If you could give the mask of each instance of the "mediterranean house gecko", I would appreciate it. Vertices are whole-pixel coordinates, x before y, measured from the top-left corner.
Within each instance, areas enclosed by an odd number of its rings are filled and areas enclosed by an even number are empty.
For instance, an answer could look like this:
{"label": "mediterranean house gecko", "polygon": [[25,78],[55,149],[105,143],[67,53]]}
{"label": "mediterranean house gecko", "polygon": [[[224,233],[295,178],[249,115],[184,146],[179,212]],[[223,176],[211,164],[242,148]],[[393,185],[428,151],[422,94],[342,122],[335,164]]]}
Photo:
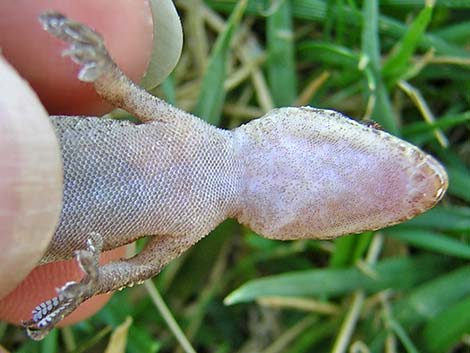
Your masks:
{"label": "mediterranean house gecko", "polygon": [[[47,12],[39,17],[46,30],[71,45],[64,53],[81,66],[78,79],[93,83],[99,95],[112,104],[129,112],[140,120],[141,124],[94,117],[51,117],[61,148],[64,172],[64,193],[61,217],[51,243],[40,264],[75,257],[85,274],[81,282],[68,282],[58,291],[57,296],[37,306],[33,311],[31,320],[24,323],[31,338],[42,339],[55,324],[92,296],[132,285],[154,276],[168,263],[196,243],[227,218],[234,218],[264,237],[281,240],[306,238],[329,239],[346,234],[378,229],[407,220],[431,208],[442,198],[449,183],[445,170],[434,158],[412,145],[372,126],[359,123],[335,111],[306,107],[277,109],[231,131],[220,129],[151,95],[131,82],[111,59],[100,35],[91,29],[56,12]],[[147,246],[136,256],[100,266],[98,260],[99,253],[131,242],[149,235]]]}

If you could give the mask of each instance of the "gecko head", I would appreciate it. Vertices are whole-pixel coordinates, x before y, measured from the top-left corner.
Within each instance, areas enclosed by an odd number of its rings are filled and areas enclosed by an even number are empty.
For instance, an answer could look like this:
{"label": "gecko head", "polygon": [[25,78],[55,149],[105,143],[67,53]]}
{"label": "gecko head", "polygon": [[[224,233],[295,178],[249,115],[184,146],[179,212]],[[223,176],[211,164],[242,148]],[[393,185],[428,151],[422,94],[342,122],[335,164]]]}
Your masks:
{"label": "gecko head", "polygon": [[279,239],[318,238],[332,238],[346,234],[374,230],[405,221],[433,207],[443,197],[449,181],[443,166],[431,156],[412,145],[383,131],[357,122],[334,111],[303,107],[278,109],[235,130],[235,140],[239,147],[244,173],[242,195],[237,216],[239,221],[265,237]]}

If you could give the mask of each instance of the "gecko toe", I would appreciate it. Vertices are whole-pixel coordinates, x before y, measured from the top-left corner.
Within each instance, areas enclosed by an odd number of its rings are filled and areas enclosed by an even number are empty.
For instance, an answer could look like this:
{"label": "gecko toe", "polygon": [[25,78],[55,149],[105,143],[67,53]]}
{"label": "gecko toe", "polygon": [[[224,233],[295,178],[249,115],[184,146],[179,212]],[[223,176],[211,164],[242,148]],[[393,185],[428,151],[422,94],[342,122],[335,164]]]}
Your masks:
{"label": "gecko toe", "polygon": [[104,41],[100,34],[88,27],[80,23],[74,21],[55,11],[49,11],[40,15],[39,19],[44,29],[59,38],[71,44],[69,48],[63,51],[63,56],[70,56],[74,62],[82,66],[78,75],[79,79],[86,82],[92,82],[98,79],[105,70],[108,65],[112,65],[112,61],[104,45]]}
{"label": "gecko toe", "polygon": [[47,336],[50,331],[50,329],[39,329],[27,326],[26,328],[26,332],[29,338],[33,339],[31,340],[39,341],[43,339]]}
{"label": "gecko toe", "polygon": [[67,283],[61,288],[57,290],[57,296],[41,303],[32,310],[32,315],[31,320],[22,323],[29,337],[34,340],[42,340],[54,326],[65,317],[75,310],[80,304],[94,295],[98,292],[98,282],[99,264],[98,260],[102,247],[102,240],[99,234],[93,232],[87,242],[87,249],[76,251],[75,256],[77,261],[84,274],[83,278],[78,282],[72,281]]}
{"label": "gecko toe", "polygon": [[73,299],[68,298],[59,292],[58,296],[41,303],[34,308],[32,312],[32,320],[22,322],[22,325],[26,328],[26,332],[29,337],[34,340],[42,340],[56,324],[77,307],[78,305],[73,306]]}
{"label": "gecko toe", "polygon": [[72,20],[57,11],[46,11],[39,16],[39,20],[45,30],[57,37],[68,42],[79,44],[85,44],[92,45],[96,47],[104,47],[103,39],[101,35],[93,30],[89,27],[78,22]]}

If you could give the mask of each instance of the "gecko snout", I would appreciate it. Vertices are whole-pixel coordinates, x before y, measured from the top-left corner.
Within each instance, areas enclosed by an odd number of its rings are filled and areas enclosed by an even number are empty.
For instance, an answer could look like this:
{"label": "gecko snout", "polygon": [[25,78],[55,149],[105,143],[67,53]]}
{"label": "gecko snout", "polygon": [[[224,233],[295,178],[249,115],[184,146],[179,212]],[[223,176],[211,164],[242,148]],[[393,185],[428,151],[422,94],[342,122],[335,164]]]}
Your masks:
{"label": "gecko snout", "polygon": [[405,219],[409,219],[433,207],[436,203],[440,201],[448,188],[448,177],[446,172],[442,165],[433,157],[422,152],[415,152],[416,165],[411,169],[410,178],[410,189],[409,196],[407,200],[411,211]]}

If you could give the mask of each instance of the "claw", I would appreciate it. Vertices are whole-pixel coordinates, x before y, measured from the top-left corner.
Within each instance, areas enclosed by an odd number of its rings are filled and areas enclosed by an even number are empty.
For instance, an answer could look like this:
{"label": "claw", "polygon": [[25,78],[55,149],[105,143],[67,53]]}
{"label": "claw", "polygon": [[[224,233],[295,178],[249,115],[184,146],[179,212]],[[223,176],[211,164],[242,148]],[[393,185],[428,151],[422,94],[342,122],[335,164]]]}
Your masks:
{"label": "claw", "polygon": [[83,66],[83,67],[79,72],[77,76],[79,80],[83,81],[84,82],[93,82],[95,81],[101,76],[102,72],[101,68],[96,66],[95,64],[90,64]]}
{"label": "claw", "polygon": [[42,340],[54,326],[66,316],[72,312],[83,302],[95,294],[97,290],[98,278],[99,255],[101,251],[103,242],[100,235],[96,233],[92,233],[87,243],[87,249],[78,251],[74,254],[80,267],[84,271],[84,276],[80,282],[68,282],[61,288],[57,290],[57,296],[38,305],[32,312],[31,320],[21,323],[26,329],[28,336],[34,340]]}
{"label": "claw", "polygon": [[53,11],[47,11],[45,12],[39,16],[39,20],[43,27],[43,29],[51,33],[55,33],[57,28],[59,28],[64,21],[67,20],[65,16],[57,12]]}
{"label": "claw", "polygon": [[26,332],[28,336],[29,337],[34,340],[37,341],[39,341],[43,339],[49,334],[50,330],[51,329],[37,329],[29,327],[26,327]]}

